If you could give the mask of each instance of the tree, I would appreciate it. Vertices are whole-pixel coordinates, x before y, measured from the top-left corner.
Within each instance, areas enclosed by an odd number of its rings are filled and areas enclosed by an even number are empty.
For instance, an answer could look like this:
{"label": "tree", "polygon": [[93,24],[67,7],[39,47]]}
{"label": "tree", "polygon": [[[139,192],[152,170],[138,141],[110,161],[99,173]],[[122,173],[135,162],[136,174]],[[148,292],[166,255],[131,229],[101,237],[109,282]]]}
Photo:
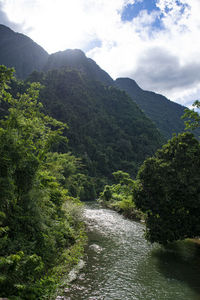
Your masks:
{"label": "tree", "polygon": [[[72,203],[73,199],[69,195],[65,183],[68,176],[76,170],[76,159],[69,154],[51,153],[52,146],[61,141],[67,141],[61,135],[66,125],[46,115],[41,112],[42,105],[38,100],[40,85],[33,82],[25,92],[14,97],[8,91],[13,70],[0,65],[0,100],[7,104],[7,108],[0,122],[0,297],[10,297],[18,299],[42,299],[45,293],[49,294],[55,288],[63,269],[59,266],[64,263],[66,269],[67,258],[70,264],[76,260],[79,254],[69,250],[77,243],[81,243],[83,237],[81,222],[72,216],[73,204],[70,212],[66,204]],[[84,246],[79,244],[79,252]],[[59,267],[56,273],[55,266]]]}
{"label": "tree", "polygon": [[135,204],[133,200],[133,190],[137,182],[132,179],[131,178],[129,174],[120,170],[112,173],[114,177],[116,183],[112,185],[106,185],[104,186],[104,190],[100,194],[99,202],[104,204],[106,206],[116,210],[121,213],[127,217],[131,219],[137,220],[141,220],[142,217],[141,212],[136,209]]}
{"label": "tree", "polygon": [[38,102],[40,84],[32,83],[24,94],[18,94],[17,99],[13,98],[11,94],[7,92],[9,80],[12,78],[13,69],[7,69],[3,66],[0,66],[0,77],[1,81],[0,90],[0,100],[6,102],[9,106],[8,113],[0,122],[0,167],[1,171],[0,176],[0,190],[1,198],[0,209],[7,214],[11,212],[11,207],[15,207],[16,201],[24,204],[24,209],[28,206],[29,192],[33,185],[36,173],[43,162],[47,153],[51,150],[52,144],[58,140],[65,126],[64,124],[48,116],[44,115],[41,111],[42,104]]}
{"label": "tree", "polygon": [[[188,119],[185,122],[186,129],[191,129],[193,130],[200,127],[200,116],[199,112],[194,110],[194,109],[191,110],[187,108],[185,110],[185,114],[181,117],[184,119]],[[197,100],[193,103],[193,107],[197,109],[200,109],[200,101],[198,100]]]}
{"label": "tree", "polygon": [[173,137],[169,142],[156,152],[155,156],[146,160],[141,167],[137,176],[139,180],[140,184],[135,187],[134,192],[134,199],[136,206],[146,214],[146,236],[149,241],[164,244],[182,239],[196,237],[200,235],[200,225],[199,221],[200,209],[200,145],[197,139],[194,138],[193,134],[187,132]]}

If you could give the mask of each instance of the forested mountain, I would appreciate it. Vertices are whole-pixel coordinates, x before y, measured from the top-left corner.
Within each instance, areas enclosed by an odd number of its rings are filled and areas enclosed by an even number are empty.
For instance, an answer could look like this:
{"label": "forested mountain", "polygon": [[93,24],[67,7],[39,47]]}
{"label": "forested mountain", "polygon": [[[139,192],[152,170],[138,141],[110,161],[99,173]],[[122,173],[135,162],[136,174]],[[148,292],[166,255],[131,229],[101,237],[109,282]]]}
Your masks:
{"label": "forested mountain", "polygon": [[155,123],[157,127],[161,132],[167,139],[171,138],[173,133],[179,133],[183,131],[185,127],[184,122],[181,117],[184,113],[185,107],[169,100],[165,97],[159,94],[153,93],[155,92],[145,91],[140,88],[135,81],[129,78],[118,78],[115,82],[116,86],[122,90],[126,91],[129,96],[133,99],[149,118]]}
{"label": "forested mountain", "polygon": [[149,118],[155,123],[157,127],[165,137],[167,139],[171,138],[173,133],[180,133],[185,129],[184,122],[181,117],[184,113],[185,107],[182,106],[169,100],[165,97],[156,93],[142,90],[133,79],[125,78],[119,78],[115,81],[91,59],[86,57],[86,55],[79,49],[60,51],[50,55],[43,49],[29,38],[22,34],[16,33],[4,25],[0,25],[0,63],[10,67],[15,66],[17,78],[25,79],[32,71],[42,71],[46,72],[50,70],[66,68],[75,69],[86,76],[90,80],[98,81],[110,86],[115,86],[127,92],[129,96],[133,99]]}
{"label": "forested mountain", "polygon": [[163,139],[160,133],[152,122],[125,93],[112,86],[107,86],[97,81],[92,80],[78,71],[65,68],[66,69],[54,70],[44,73],[39,73],[35,72],[30,76],[28,80],[35,81],[39,81],[44,87],[41,92],[41,100],[44,105],[45,112],[57,119],[68,124],[69,128],[66,133],[69,140],[69,150],[82,158],[83,164],[87,166],[88,174],[97,180],[108,179],[112,172],[120,169],[135,175],[138,168],[146,157],[152,154],[162,144]]}
{"label": "forested mountain", "polygon": [[[69,144],[68,149],[62,149],[62,151],[69,151],[81,157],[83,165],[85,165],[89,176],[96,182],[96,186],[99,186],[99,181],[107,180],[113,171],[120,169],[135,175],[139,166],[147,156],[152,155],[157,148],[162,144],[163,138],[160,133],[153,124],[138,107],[125,93],[114,87],[114,82],[110,76],[104,71],[92,60],[86,57],[84,53],[80,50],[68,50],[49,55],[40,47],[27,37],[14,32],[5,26],[1,26],[0,30],[2,38],[0,43],[5,46],[1,50],[1,58],[0,63],[17,68],[16,69],[17,78],[23,78],[29,73],[34,70],[25,82],[32,81],[40,82],[44,87],[41,91],[40,98],[44,105],[44,112],[67,124],[69,128],[66,134],[69,140]],[[13,96],[18,91],[23,92],[23,84],[16,83],[11,85],[13,86]],[[38,59],[33,55],[37,52],[39,58]],[[35,65],[31,64],[34,59]],[[37,72],[38,69],[43,72]]]}
{"label": "forested mountain", "polygon": [[49,56],[47,63],[44,68],[44,71],[48,71],[48,70],[64,68],[66,67],[78,70],[79,71],[84,74],[91,79],[96,80],[108,85],[113,85],[114,83],[111,77],[103,70],[91,59],[86,57],[86,56],[83,51],[82,51],[78,49],[71,50],[69,49],[64,51],[60,51]]}
{"label": "forested mountain", "polygon": [[15,32],[9,28],[3,25],[0,25],[0,65],[2,64],[8,67],[15,67],[17,78],[24,79],[34,71],[45,71],[67,67],[78,70],[86,75],[92,79],[101,81],[106,84],[111,85],[114,83],[111,77],[104,71],[91,59],[86,57],[83,51],[77,49],[71,50],[60,51],[56,53],[50,55],[40,46],[33,41],[28,37],[20,33]]}
{"label": "forested mountain", "polygon": [[0,65],[2,64],[8,67],[14,67],[16,71],[17,78],[25,79],[29,74],[35,70],[41,70],[45,64],[48,58],[48,53],[40,46],[33,41],[28,37],[22,34],[13,31],[4,25],[0,25]]}
{"label": "forested mountain", "polygon": [[[141,189],[140,182],[132,180],[137,174],[139,168],[147,158],[155,154],[155,152],[173,132],[181,131],[184,123],[178,119],[183,113],[184,108],[155,93],[143,91],[132,79],[118,79],[115,84],[110,76],[80,50],[68,50],[50,55],[43,49],[26,36],[16,33],[0,24],[0,229],[0,299],[54,299],[59,286],[66,287],[68,273],[83,255],[86,238],[82,215],[82,201],[95,200],[96,196],[103,195],[107,202],[114,195],[118,202],[118,209],[129,210],[136,207],[133,201],[133,187]],[[196,157],[192,147],[187,152],[192,156],[189,172],[178,178],[176,182],[183,182],[186,187],[188,175],[192,184],[190,188],[193,194],[193,167]],[[174,179],[179,171],[172,165],[172,172],[167,163],[159,158],[159,164],[166,169],[166,174],[170,179],[169,183],[176,186]],[[146,168],[147,175],[151,178],[154,171],[158,171],[155,185],[159,189],[157,182],[163,177],[162,169]],[[113,171],[120,184],[110,186]],[[196,186],[198,191],[199,176],[198,167],[196,167]],[[166,195],[162,200],[171,199],[162,181]],[[13,77],[13,69],[5,67],[15,67],[17,76]],[[181,141],[179,149],[184,152],[184,145]],[[188,209],[183,207],[180,212],[188,213]],[[99,193],[104,185],[106,186],[103,193]],[[182,159],[180,154],[179,159],[182,170]],[[161,218],[156,211],[156,220]],[[147,184],[147,190],[151,191],[151,186]],[[171,152],[165,152],[171,157]],[[176,196],[179,201],[179,196],[176,191]],[[140,107],[145,111],[149,118],[145,114]],[[178,202],[178,213],[180,207]]]}

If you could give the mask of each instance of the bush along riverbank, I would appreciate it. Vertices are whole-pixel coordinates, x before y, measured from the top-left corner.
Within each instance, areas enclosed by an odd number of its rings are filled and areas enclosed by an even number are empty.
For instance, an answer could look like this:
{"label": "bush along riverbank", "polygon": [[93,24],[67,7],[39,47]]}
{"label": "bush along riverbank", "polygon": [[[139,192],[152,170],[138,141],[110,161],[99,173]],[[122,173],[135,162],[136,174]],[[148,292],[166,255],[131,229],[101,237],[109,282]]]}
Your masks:
{"label": "bush along riverbank", "polygon": [[133,197],[133,191],[138,182],[132,179],[131,178],[129,174],[122,171],[118,171],[113,173],[113,174],[116,184],[110,185],[105,185],[103,192],[100,193],[100,196],[98,202],[103,206],[114,210],[122,214],[126,217],[132,220],[140,221],[144,220],[144,215],[140,210],[136,208]]}
{"label": "bush along riverbank", "polygon": [[[132,180],[128,174],[121,171],[113,173],[113,174],[118,183],[111,186],[106,186],[100,196],[100,201],[108,207],[113,208],[132,219],[144,219],[146,227],[145,238],[152,243],[156,242],[164,245],[188,238],[199,239],[200,233],[200,228],[198,224],[200,209],[200,194],[199,189],[200,175],[199,171],[200,165],[200,143],[191,132],[186,132],[176,136],[175,134],[172,139],[160,149],[156,152],[154,156],[146,159],[140,168],[137,175],[137,180]],[[195,120],[199,121],[194,113]],[[194,126],[200,125],[195,123]]]}
{"label": "bush along riverbank", "polygon": [[0,296],[11,300],[24,299],[30,300],[47,299],[53,299],[57,289],[65,276],[79,260],[83,256],[86,237],[84,225],[81,219],[82,205],[76,196],[72,197],[69,192],[69,183],[73,186],[74,174],[79,173],[79,160],[69,153],[59,153],[51,149],[59,149],[59,145],[66,143],[66,139],[61,136],[67,125],[41,113],[42,105],[38,102],[38,98],[40,86],[35,83],[31,84],[27,90],[14,98],[8,91],[9,86],[12,76],[13,70],[0,65],[0,100],[4,108],[0,122],[0,193],[1,197],[0,206]]}

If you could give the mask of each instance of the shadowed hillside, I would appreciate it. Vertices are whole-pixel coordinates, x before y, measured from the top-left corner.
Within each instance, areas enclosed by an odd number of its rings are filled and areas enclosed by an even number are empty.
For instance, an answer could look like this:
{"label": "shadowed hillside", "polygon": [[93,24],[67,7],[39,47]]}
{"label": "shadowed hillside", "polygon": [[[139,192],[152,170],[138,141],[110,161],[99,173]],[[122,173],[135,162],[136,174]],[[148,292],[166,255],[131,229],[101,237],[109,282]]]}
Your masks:
{"label": "shadowed hillside", "polygon": [[0,65],[2,64],[8,67],[15,67],[17,78],[24,79],[31,73],[35,70],[41,70],[46,62],[48,58],[48,53],[40,46],[33,41],[28,37],[20,33],[16,33],[4,25],[0,25]]}
{"label": "shadowed hillside", "polygon": [[153,92],[147,91],[142,90],[137,84],[134,80],[127,78],[118,78],[115,82],[116,86],[122,90],[126,91],[129,96],[133,99],[149,118],[155,123],[157,127],[166,138],[169,139],[171,138],[173,133],[179,133],[183,131],[185,127],[184,122],[181,117],[184,113],[185,107],[178,104],[169,100],[165,97],[159,94]]}
{"label": "shadowed hillside", "polygon": [[103,178],[109,177],[113,171],[120,169],[135,175],[138,168],[146,157],[152,155],[157,148],[162,145],[163,139],[160,133],[152,122],[125,93],[112,86],[106,86],[98,81],[92,81],[82,74],[74,70],[65,69],[53,70],[46,73],[35,73],[28,79],[32,81],[39,81],[44,87],[41,93],[41,99],[44,105],[45,112],[68,124],[69,128],[67,135],[69,139],[69,146],[71,151],[81,157],[88,170],[89,174],[93,177]]}
{"label": "shadowed hillside", "polygon": [[105,84],[109,85],[113,85],[114,83],[111,77],[103,70],[91,59],[86,57],[86,56],[83,51],[82,51],[78,49],[74,49],[74,50],[69,49],[64,51],[60,51],[49,56],[47,63],[44,68],[44,71],[46,71],[54,69],[58,69],[67,67],[70,68],[75,69],[84,74],[89,78],[93,80],[99,81]]}

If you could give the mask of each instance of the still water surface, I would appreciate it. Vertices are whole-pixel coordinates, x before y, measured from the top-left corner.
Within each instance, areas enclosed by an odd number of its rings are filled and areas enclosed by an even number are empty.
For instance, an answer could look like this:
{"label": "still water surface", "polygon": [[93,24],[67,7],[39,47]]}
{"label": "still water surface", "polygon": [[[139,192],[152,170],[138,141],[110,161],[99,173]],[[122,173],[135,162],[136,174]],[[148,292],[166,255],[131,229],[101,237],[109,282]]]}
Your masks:
{"label": "still water surface", "polygon": [[85,266],[81,271],[76,281],[72,283],[70,288],[66,296],[67,299],[76,300],[180,300],[200,300],[200,246],[191,242],[181,242],[166,249],[158,245],[151,245],[147,243],[143,237],[144,230],[144,226],[139,223],[127,220],[117,213],[107,209],[100,208],[95,204],[91,204],[86,207],[84,217],[86,221],[88,229],[89,243],[86,251],[87,257]]}

